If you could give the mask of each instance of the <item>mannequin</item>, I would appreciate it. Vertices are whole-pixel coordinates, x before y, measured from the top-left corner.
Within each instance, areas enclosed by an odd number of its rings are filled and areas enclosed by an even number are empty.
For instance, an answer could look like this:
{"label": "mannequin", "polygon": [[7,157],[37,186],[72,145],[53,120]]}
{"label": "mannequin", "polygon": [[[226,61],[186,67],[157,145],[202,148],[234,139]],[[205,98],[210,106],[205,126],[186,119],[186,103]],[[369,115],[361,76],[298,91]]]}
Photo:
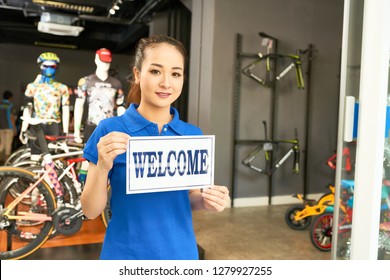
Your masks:
{"label": "mannequin", "polygon": [[[79,143],[86,142],[93,131],[101,120],[116,115],[121,115],[125,111],[124,102],[124,95],[121,82],[117,79],[109,75],[108,73],[112,59],[112,53],[107,49],[103,48],[96,51],[95,58],[96,69],[95,73],[82,78],[78,81],[77,96],[75,103],[74,114],[74,131],[75,141]],[[86,99],[88,110],[86,124],[84,128],[84,136],[81,140],[81,127],[84,111],[84,106]]]}
{"label": "mannequin", "polygon": [[[25,93],[27,99],[27,103],[33,104],[31,113],[31,106],[25,106],[23,113],[24,116],[31,116],[40,119],[55,119],[58,123],[41,124],[41,126],[45,135],[60,135],[61,131],[66,134],[68,134],[70,113],[69,108],[69,95],[68,88],[66,85],[54,80],[60,61],[59,57],[55,53],[45,52],[38,57],[37,62],[40,66],[41,72],[34,81],[28,84]],[[32,152],[31,158],[34,159],[40,155],[41,151],[38,144],[30,141],[30,145]],[[26,130],[27,126],[25,122],[22,126],[22,130]],[[62,130],[59,124],[62,120]],[[36,127],[31,127],[33,131]],[[25,139],[20,140],[25,141]]]}

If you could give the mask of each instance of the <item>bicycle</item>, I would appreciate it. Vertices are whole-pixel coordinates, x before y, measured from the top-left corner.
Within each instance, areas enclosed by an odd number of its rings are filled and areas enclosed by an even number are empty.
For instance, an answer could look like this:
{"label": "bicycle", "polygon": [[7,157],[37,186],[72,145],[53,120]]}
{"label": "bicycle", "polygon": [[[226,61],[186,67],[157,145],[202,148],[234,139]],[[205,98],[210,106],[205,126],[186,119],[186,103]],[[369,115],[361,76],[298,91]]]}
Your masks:
{"label": "bicycle", "polygon": [[[352,165],[350,148],[348,147],[344,147],[342,153],[343,162],[343,166],[342,170],[346,172],[350,172],[352,169]],[[335,153],[328,159],[326,163],[331,169],[335,170],[336,168],[337,153]]]}
{"label": "bicycle", "polygon": [[[304,198],[301,194],[294,194],[293,197],[297,198],[302,201],[303,205],[301,204],[293,205],[288,208],[285,213],[285,221],[290,228],[297,230],[303,230],[307,228],[310,224],[313,216],[319,215],[325,212],[333,212],[335,187],[331,184],[328,184],[329,192],[322,195],[318,200],[319,201]],[[349,172],[352,170],[351,157],[349,148],[345,147],[342,154],[343,160],[344,171]],[[328,159],[326,163],[331,169],[335,170],[336,166],[336,162],[337,154],[334,154]]]}
{"label": "bicycle", "polygon": [[[48,150],[42,130],[39,130],[37,137],[41,147],[44,152],[43,161],[44,170],[40,175],[25,168],[15,167],[10,166],[0,167],[0,209],[1,213],[0,218],[0,259],[21,259],[31,254],[40,248],[49,238],[53,236],[53,232],[68,235],[74,234],[80,230],[82,222],[86,218],[83,214],[79,198],[80,190],[76,190],[74,184],[77,180],[74,175],[70,170],[74,167],[74,162],[64,169],[55,165]],[[54,120],[42,120],[30,119],[32,125]],[[65,184],[65,182],[71,179],[73,184]]]}
{"label": "bicycle", "polygon": [[[295,139],[275,140],[269,140],[267,136],[267,125],[265,121],[263,121],[264,128],[265,140],[255,141],[260,144],[254,149],[242,160],[242,164],[251,169],[261,174],[264,174],[269,176],[273,174],[279,167],[283,165],[290,156],[294,156],[293,162],[292,173],[298,175],[300,172],[299,162],[300,158],[300,151],[299,142],[297,134],[297,130],[295,130]],[[281,144],[289,144],[290,148],[277,160],[275,164],[272,163],[273,158],[274,146],[278,145]],[[264,152],[265,163],[265,167],[260,167],[253,164],[252,165],[252,161],[259,156],[262,151]]]}
{"label": "bicycle", "polygon": [[[338,224],[338,233],[341,241],[340,246],[342,252],[339,254],[345,255],[345,249],[348,244],[350,236],[352,225],[353,190],[354,185],[352,180],[342,180],[341,186],[340,201],[340,216]],[[333,212],[329,212],[317,216],[314,220],[310,228],[310,239],[312,243],[318,250],[323,251],[330,251],[332,243],[333,217]]]}
{"label": "bicycle", "polygon": [[[20,139],[23,139],[24,145],[19,148],[14,152],[10,156],[4,164],[6,166],[20,166],[29,164],[30,165],[35,165],[42,161],[42,156],[38,159],[31,159],[31,148],[25,144],[30,140],[35,140],[36,136],[32,135],[27,129],[27,127],[19,133],[21,134]],[[82,145],[76,143],[72,143],[68,142],[69,139],[73,139],[73,136],[43,135],[48,142],[47,146],[51,154],[60,154],[57,158],[61,157],[61,153],[68,157],[72,156],[71,152],[75,152],[73,155],[78,156],[82,150]],[[23,162],[23,164],[19,163]]]}
{"label": "bicycle", "polygon": [[[348,259],[350,252],[352,222],[353,202],[354,180],[342,180],[341,186],[340,205],[340,216],[337,228],[339,237],[337,252],[338,257]],[[333,217],[333,213],[324,213],[316,217],[310,229],[310,239],[313,245],[320,251],[330,251],[332,243]],[[383,179],[382,193],[381,214],[379,229],[379,236],[378,249],[383,255],[385,251],[390,252],[390,226],[389,222],[390,218],[390,183]]]}
{"label": "bicycle", "polygon": [[[259,34],[261,37],[266,36],[270,43],[267,43],[267,54],[263,55],[260,51],[257,55],[259,57],[255,59],[242,69],[242,73],[246,76],[252,79],[261,85],[265,87],[272,87],[276,81],[278,81],[284,77],[291,70],[295,67],[295,73],[296,81],[298,89],[304,89],[305,86],[302,69],[302,59],[303,55],[307,53],[309,49],[298,49],[295,54],[280,54],[270,53],[270,49],[272,48],[272,44],[273,38],[265,34],[261,32]],[[272,77],[273,72],[272,65],[277,65],[277,63],[281,61],[282,63],[287,60],[290,63],[280,71],[279,74],[276,74],[276,77]],[[257,67],[262,66],[265,62],[265,77],[261,77],[260,74],[255,74],[252,70]]]}
{"label": "bicycle", "polygon": [[319,215],[325,212],[333,212],[334,198],[335,187],[329,183],[328,187],[330,192],[324,194],[317,200],[318,201],[304,198],[301,194],[292,195],[302,201],[303,204],[299,204],[293,205],[288,208],[285,213],[285,221],[289,227],[295,230],[303,230],[307,228],[310,224],[313,216]]}

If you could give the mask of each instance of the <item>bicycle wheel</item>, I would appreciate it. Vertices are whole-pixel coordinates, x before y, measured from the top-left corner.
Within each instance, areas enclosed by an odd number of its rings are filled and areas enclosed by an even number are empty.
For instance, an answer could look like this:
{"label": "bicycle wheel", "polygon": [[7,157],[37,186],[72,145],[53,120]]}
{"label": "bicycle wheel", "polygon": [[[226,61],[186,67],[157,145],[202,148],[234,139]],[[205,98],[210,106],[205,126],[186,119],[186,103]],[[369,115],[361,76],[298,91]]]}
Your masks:
{"label": "bicycle wheel", "polygon": [[301,211],[305,209],[305,205],[300,205],[296,204],[298,205],[293,205],[288,208],[285,213],[285,221],[289,227],[295,230],[304,230],[310,225],[312,217],[310,216],[297,220],[295,218]]}
{"label": "bicycle wheel", "polygon": [[31,160],[31,150],[30,148],[26,148],[22,150],[16,155],[16,156],[12,158],[13,159],[9,161],[4,165],[10,166],[14,166],[14,164],[24,161],[28,161]]}
{"label": "bicycle wheel", "polygon": [[310,228],[310,239],[312,243],[318,250],[323,251],[331,251],[332,239],[333,216],[333,213],[328,213],[326,212],[317,216],[313,221]]}
{"label": "bicycle wheel", "polygon": [[105,227],[107,227],[109,222],[111,218],[111,210],[110,206],[111,192],[111,188],[109,184],[108,189],[108,193],[107,204],[102,214],[101,215],[102,220]]}
{"label": "bicycle wheel", "polygon": [[32,166],[37,166],[42,168],[41,163],[40,161],[25,160],[25,161],[16,162],[11,165],[11,166],[15,167],[28,168]]}
{"label": "bicycle wheel", "polygon": [[8,158],[4,164],[5,166],[9,166],[13,165],[13,162],[17,160],[23,154],[27,152],[30,154],[30,149],[27,145],[23,145],[11,154]]}
{"label": "bicycle wheel", "polygon": [[[34,177],[33,173],[24,169],[12,167],[0,167],[0,178],[2,178],[0,184],[0,207],[1,211],[0,224],[0,260],[11,259],[21,259],[31,254],[40,248],[46,241],[49,237],[53,229],[51,214],[56,207],[56,202],[52,191],[45,181],[41,181],[32,191],[12,207],[11,203],[15,203],[15,194],[21,193],[37,181]],[[10,206],[10,212],[6,212]]]}

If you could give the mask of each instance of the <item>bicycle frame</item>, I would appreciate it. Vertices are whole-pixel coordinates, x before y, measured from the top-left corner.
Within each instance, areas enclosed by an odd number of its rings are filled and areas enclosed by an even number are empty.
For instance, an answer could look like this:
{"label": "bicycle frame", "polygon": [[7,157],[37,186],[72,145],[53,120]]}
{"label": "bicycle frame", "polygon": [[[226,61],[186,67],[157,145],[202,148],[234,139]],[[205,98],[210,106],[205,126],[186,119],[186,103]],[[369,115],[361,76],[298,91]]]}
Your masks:
{"label": "bicycle frame", "polygon": [[[279,140],[261,140],[257,142],[261,143],[253,150],[242,160],[242,164],[259,173],[267,175],[272,175],[279,167],[283,165],[286,160],[292,155],[294,155],[294,158],[292,172],[294,174],[300,174],[299,163],[299,157],[300,151],[299,142],[297,136],[297,131],[295,131],[296,136],[295,139]],[[283,156],[272,165],[274,145],[278,144],[290,144],[291,146]],[[256,166],[251,162],[258,156],[261,151],[264,151],[265,159],[265,167],[262,168],[258,166]],[[263,121],[265,132],[265,136],[267,139],[267,130],[266,123],[267,122]]]}
{"label": "bicycle frame", "polygon": [[[17,206],[24,199],[28,197],[34,197],[34,191],[39,184],[43,181],[50,185],[51,197],[53,197],[53,202],[56,207],[52,210],[59,209],[64,205],[64,189],[60,182],[60,180],[66,173],[69,169],[73,167],[74,163],[60,175],[61,177],[58,176],[57,171],[54,164],[52,155],[49,153],[49,149],[43,131],[38,127],[33,127],[36,131],[36,136],[39,144],[43,152],[43,157],[42,164],[44,172],[38,177],[34,183],[28,187],[22,192],[16,194],[16,198],[8,204],[7,208],[2,213],[2,217],[7,217],[7,220],[26,220],[40,222],[49,221],[53,221],[53,215],[56,211],[49,214],[41,214],[30,211],[31,212],[26,212],[18,211]],[[39,125],[39,123],[28,123],[30,124]],[[21,170],[15,167],[14,171]],[[8,186],[12,184],[12,182],[8,182]],[[48,120],[40,120],[44,122]],[[17,213],[15,215],[10,213]],[[18,178],[14,179],[18,181]],[[25,121],[28,122],[27,118]]]}
{"label": "bicycle frame", "polygon": [[[301,57],[309,50],[298,50],[296,54],[269,54],[263,55],[262,53],[258,53],[258,58],[242,69],[242,73],[257,82],[261,85],[267,87],[272,87],[275,81],[270,79],[271,70],[271,66],[270,60],[275,60],[276,62],[281,60],[283,61],[287,59],[291,62],[283,69],[280,72],[275,78],[277,82],[284,77],[292,68],[295,68],[296,81],[298,89],[304,89],[305,87],[302,69]],[[260,77],[260,76],[253,73],[252,70],[253,69],[264,62],[264,60],[266,64],[265,71],[265,78]]]}
{"label": "bicycle frame", "polygon": [[318,201],[318,202],[313,205],[310,201],[306,200],[302,195],[299,194],[293,195],[300,200],[305,204],[305,208],[301,211],[295,213],[294,220],[298,221],[307,217],[322,214],[329,206],[333,207],[334,203],[334,197],[335,187],[331,185],[329,185],[329,189],[331,192],[321,197]]}
{"label": "bicycle frame", "polygon": [[[344,147],[342,153],[344,167],[343,170],[347,172],[350,172],[352,169],[351,158],[350,151],[349,147]],[[336,153],[330,157],[327,161],[327,165],[334,170],[336,169],[336,167],[337,153]]]}
{"label": "bicycle frame", "polygon": [[1,215],[6,216],[8,220],[22,220],[20,219],[42,222],[47,221],[51,221],[53,217],[42,214],[37,213],[17,212],[21,215],[12,215],[10,211],[14,211],[15,207],[28,195],[37,187],[52,170],[52,168],[48,168],[43,174],[33,185],[31,185],[27,188],[13,201],[9,204],[7,208]]}

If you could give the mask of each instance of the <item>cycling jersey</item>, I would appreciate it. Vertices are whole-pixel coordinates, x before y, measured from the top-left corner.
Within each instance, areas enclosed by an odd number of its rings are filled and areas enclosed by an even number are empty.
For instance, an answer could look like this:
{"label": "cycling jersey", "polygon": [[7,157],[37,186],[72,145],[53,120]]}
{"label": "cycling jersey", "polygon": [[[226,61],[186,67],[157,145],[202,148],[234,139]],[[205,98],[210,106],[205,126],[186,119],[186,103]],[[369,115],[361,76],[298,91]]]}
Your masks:
{"label": "cycling jersey", "polygon": [[123,99],[124,95],[121,82],[117,79],[111,76],[110,76],[104,81],[100,80],[95,73],[85,77],[81,78],[78,83],[77,93],[79,98],[87,100],[88,111],[87,120],[87,124],[91,124],[98,125],[101,120],[114,116],[114,114],[116,107],[116,100]]}
{"label": "cycling jersey", "polygon": [[54,119],[61,122],[61,106],[69,106],[69,94],[68,87],[64,84],[55,81],[51,81],[50,83],[33,82],[28,84],[25,92],[25,96],[28,97],[33,98],[34,110],[33,116],[42,119]]}

